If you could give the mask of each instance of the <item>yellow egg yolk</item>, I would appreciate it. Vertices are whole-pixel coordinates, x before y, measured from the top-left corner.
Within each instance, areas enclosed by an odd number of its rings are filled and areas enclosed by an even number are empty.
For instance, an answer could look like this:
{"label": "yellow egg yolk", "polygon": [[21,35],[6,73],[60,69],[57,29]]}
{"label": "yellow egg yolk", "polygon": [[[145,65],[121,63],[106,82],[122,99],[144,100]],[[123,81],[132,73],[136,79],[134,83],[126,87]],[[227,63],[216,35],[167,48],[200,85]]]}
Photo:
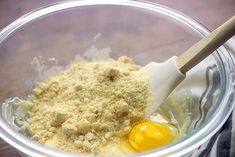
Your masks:
{"label": "yellow egg yolk", "polygon": [[173,137],[170,129],[165,125],[160,123],[148,121],[144,121],[135,125],[130,132],[128,136],[128,140],[130,144],[136,151],[141,152],[142,152],[158,148],[166,145],[174,141],[174,137]]}

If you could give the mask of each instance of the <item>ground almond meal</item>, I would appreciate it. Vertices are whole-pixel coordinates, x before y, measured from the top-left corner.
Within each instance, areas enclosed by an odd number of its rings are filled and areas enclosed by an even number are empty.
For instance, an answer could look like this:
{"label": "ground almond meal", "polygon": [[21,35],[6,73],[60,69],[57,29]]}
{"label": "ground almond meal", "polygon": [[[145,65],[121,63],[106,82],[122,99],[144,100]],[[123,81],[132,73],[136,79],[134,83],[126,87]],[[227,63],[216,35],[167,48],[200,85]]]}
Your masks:
{"label": "ground almond meal", "polygon": [[101,61],[95,60],[90,62],[80,61],[74,64],[67,70],[56,76],[51,77],[37,86],[34,90],[32,98],[33,107],[29,114],[28,129],[33,139],[43,144],[67,151],[71,152],[90,153],[97,154],[99,147],[110,141],[117,140],[122,136],[128,133],[135,122],[143,118],[145,113],[145,109],[149,99],[150,91],[145,72],[141,67],[137,65],[128,57],[122,56],[117,61],[110,59]]}

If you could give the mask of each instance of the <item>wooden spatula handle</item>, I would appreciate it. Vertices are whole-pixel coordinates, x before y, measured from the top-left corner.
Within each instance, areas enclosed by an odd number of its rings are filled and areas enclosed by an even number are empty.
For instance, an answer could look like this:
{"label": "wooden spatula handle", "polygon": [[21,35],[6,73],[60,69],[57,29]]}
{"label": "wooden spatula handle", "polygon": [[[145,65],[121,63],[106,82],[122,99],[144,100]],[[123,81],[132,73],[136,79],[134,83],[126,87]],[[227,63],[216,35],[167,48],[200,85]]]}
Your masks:
{"label": "wooden spatula handle", "polygon": [[235,15],[227,21],[222,25],[212,32],[207,36],[201,40],[178,57],[176,61],[177,64],[179,69],[182,73],[186,73],[188,71],[197,64],[205,58],[229,39],[230,38],[234,35],[235,35]]}

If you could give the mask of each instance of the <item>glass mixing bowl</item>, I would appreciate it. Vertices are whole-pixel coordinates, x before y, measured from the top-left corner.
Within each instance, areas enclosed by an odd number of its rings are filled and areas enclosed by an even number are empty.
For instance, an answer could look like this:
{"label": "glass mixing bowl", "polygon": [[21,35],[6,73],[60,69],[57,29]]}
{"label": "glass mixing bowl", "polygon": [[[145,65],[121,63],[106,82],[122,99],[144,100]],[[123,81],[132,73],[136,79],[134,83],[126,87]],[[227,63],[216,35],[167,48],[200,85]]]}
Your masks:
{"label": "glass mixing bowl", "polygon": [[[91,50],[96,52],[97,57],[109,55],[114,58],[124,55],[132,57],[137,64],[144,65],[152,61],[161,62],[169,58],[174,55],[178,55],[183,52],[201,38],[209,33],[207,29],[197,22],[179,12],[160,5],[142,1],[120,0],[111,1],[107,0],[88,0],[86,1],[70,1],[50,5],[31,12],[18,19],[5,28],[0,33],[0,102],[2,105],[0,119],[0,134],[1,138],[26,155],[33,156],[82,156],[82,155],[66,153],[61,151],[45,147],[31,140],[24,135],[16,131],[11,121],[15,111],[14,107],[4,105],[5,99],[17,96],[21,98],[27,98],[38,80],[53,74],[65,68],[75,58],[79,56],[89,58]],[[196,153],[200,146],[207,143],[214,134],[220,129],[227,119],[232,111],[234,102],[234,63],[228,51],[222,45],[218,50],[211,55],[194,69],[186,80],[181,86],[190,89],[194,90],[195,103],[188,108],[192,116],[193,125],[190,126],[192,130],[184,137],[180,140],[168,146],[153,151],[140,154],[136,154],[136,156],[189,156]],[[197,77],[201,78],[206,83],[201,83]],[[102,51],[102,55],[98,53]],[[199,91],[203,88],[203,92]]]}

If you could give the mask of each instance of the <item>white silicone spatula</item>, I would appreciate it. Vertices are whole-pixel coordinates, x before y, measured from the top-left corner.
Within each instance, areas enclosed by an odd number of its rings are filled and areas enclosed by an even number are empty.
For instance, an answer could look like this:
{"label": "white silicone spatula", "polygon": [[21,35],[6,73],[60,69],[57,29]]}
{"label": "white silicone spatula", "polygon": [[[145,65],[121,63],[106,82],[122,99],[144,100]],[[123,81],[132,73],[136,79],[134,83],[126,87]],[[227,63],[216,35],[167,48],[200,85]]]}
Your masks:
{"label": "white silicone spatula", "polygon": [[147,116],[154,112],[157,108],[169,95],[176,87],[185,77],[186,72],[187,72],[193,67],[203,60],[215,50],[219,47],[235,34],[235,16],[232,17],[222,25],[205,37],[198,42],[178,57],[175,56],[166,61],[162,63],[158,63],[152,62],[145,66],[145,68],[149,76],[150,85],[151,91],[151,100],[147,108]]}

